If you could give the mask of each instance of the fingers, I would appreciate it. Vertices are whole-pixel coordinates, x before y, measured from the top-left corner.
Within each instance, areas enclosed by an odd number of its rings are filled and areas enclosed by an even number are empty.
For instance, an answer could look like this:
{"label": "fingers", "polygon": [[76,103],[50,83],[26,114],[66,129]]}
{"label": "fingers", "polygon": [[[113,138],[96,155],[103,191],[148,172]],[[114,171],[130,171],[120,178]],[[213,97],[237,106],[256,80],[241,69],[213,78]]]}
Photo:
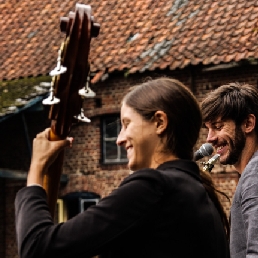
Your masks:
{"label": "fingers", "polygon": [[53,141],[49,140],[49,139],[51,128],[47,128],[42,132],[38,134],[34,140],[34,141],[38,141],[38,139],[41,143],[43,139],[44,142],[48,142],[48,144],[54,146],[59,149],[62,148],[60,149],[67,147],[72,147],[73,139],[74,141],[73,137],[67,137],[66,139],[62,140]]}
{"label": "fingers", "polygon": [[43,133],[44,133],[46,138],[49,139],[50,137],[50,131],[51,129],[50,128],[46,128]]}
{"label": "fingers", "polygon": [[72,145],[74,138],[72,137],[67,137],[68,144],[67,145],[67,146],[72,147]]}
{"label": "fingers", "polygon": [[50,146],[55,149],[59,152],[68,147],[72,147],[72,142],[73,138],[69,138],[71,137],[64,139],[65,140],[54,141],[50,141]]}
{"label": "fingers", "polygon": [[50,128],[46,128],[43,132],[37,134],[36,137],[37,138],[44,138],[49,139],[49,134],[51,129]]}
{"label": "fingers", "polygon": [[48,169],[51,164],[55,161],[61,151],[68,147],[72,147],[73,138],[72,137],[68,137],[63,140],[49,140],[49,135],[52,129],[48,128],[47,128],[36,136],[33,141],[33,150],[31,162],[31,166],[40,168],[39,169],[39,173],[45,173]]}

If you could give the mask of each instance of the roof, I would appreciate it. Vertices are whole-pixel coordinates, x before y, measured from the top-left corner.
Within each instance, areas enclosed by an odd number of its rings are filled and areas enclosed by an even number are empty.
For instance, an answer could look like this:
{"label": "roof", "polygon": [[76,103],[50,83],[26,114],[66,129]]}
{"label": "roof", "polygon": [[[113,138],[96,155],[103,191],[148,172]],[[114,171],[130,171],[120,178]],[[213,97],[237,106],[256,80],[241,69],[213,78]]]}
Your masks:
{"label": "roof", "polygon": [[[92,39],[91,50],[91,69],[95,72],[103,72],[125,71],[130,74],[139,71],[170,68],[169,69],[183,68],[189,65],[202,64],[206,65],[233,62],[237,62],[243,59],[258,59],[258,46],[257,42],[258,30],[258,0],[229,0],[225,1],[217,0],[134,0],[81,0],[80,3],[91,5],[94,20],[101,25],[99,37]],[[76,2],[71,0],[26,0],[20,1],[6,0],[0,2],[0,80],[8,80],[22,77],[46,75],[56,66],[57,52],[64,37],[59,29],[59,17],[68,15],[69,11],[74,11]]]}
{"label": "roof", "polygon": [[[19,180],[27,180],[28,171],[21,171],[0,168],[0,178],[12,179]],[[68,181],[68,176],[64,174],[62,174],[60,179],[60,183],[67,183]]]}
{"label": "roof", "polygon": [[50,83],[51,77],[47,76],[41,76],[39,77],[23,78],[14,80],[6,81],[0,81],[0,87],[1,91],[0,96],[0,123],[13,115],[14,115],[24,111],[30,108],[35,108],[38,103],[42,102],[43,98],[46,98],[49,92],[50,87]]}
{"label": "roof", "polygon": [[[98,37],[92,39],[90,55],[91,63],[91,70],[95,76],[92,81],[95,82],[106,77],[108,73],[119,71],[126,74],[159,69],[169,69],[184,68],[190,65],[204,64],[205,66],[238,62],[242,60],[257,61],[258,57],[258,0],[252,0],[169,0],[81,0],[80,2],[91,6],[95,22],[100,23],[100,32]],[[20,111],[22,107],[29,107],[36,96],[41,96],[48,91],[50,79],[49,73],[56,65],[57,53],[65,35],[61,33],[59,23],[60,17],[68,16],[69,12],[75,10],[76,0],[24,0],[20,1],[10,0],[0,1],[0,117]],[[32,77],[41,79],[37,83],[24,85],[24,79]]]}

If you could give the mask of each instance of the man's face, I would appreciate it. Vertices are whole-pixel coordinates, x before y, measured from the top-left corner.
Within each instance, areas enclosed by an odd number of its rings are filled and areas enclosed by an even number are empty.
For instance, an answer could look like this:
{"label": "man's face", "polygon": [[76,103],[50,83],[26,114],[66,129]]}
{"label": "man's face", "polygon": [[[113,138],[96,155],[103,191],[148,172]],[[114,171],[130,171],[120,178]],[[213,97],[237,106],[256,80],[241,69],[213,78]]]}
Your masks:
{"label": "man's face", "polygon": [[211,143],[215,148],[217,153],[220,154],[220,163],[224,165],[228,164],[232,165],[236,164],[239,160],[241,156],[243,150],[245,146],[246,138],[245,134],[242,129],[239,125],[237,126],[233,120],[225,120],[217,119],[216,121],[210,122],[206,122],[205,125],[208,130],[207,142]]}

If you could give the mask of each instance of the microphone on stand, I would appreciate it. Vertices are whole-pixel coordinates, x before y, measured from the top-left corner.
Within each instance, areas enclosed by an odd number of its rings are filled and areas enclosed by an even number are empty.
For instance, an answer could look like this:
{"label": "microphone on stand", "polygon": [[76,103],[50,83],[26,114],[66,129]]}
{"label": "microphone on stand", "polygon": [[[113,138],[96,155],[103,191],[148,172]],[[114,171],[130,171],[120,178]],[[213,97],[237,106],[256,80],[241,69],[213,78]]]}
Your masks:
{"label": "microphone on stand", "polygon": [[213,152],[214,150],[211,144],[209,143],[204,143],[194,154],[194,156],[193,160],[196,161],[206,156],[210,156]]}

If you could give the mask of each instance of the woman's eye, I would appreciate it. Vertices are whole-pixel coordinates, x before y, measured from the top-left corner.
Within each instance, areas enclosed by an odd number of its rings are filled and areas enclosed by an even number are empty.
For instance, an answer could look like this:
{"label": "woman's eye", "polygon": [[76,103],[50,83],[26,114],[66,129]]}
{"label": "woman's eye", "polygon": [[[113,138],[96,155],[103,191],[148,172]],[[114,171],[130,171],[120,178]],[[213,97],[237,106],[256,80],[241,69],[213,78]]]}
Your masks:
{"label": "woman's eye", "polygon": [[121,130],[122,130],[127,128],[127,124],[123,123],[121,125]]}

